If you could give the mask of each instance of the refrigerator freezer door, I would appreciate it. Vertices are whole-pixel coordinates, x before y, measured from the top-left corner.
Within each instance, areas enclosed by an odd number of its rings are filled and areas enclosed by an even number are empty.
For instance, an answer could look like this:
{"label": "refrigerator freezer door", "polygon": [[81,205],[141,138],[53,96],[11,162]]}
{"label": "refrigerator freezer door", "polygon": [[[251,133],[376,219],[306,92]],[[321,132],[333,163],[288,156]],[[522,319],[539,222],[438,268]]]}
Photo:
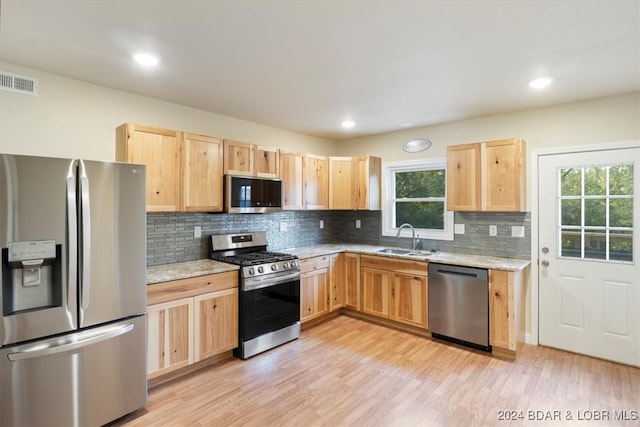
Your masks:
{"label": "refrigerator freezer door", "polygon": [[0,249],[2,254],[0,274],[0,347],[10,344],[71,331],[77,328],[76,233],[76,169],[74,160],[0,154]]}
{"label": "refrigerator freezer door", "polygon": [[91,326],[146,312],[146,233],[145,166],[141,165],[87,161],[80,160],[79,164],[80,248],[80,327]]}
{"label": "refrigerator freezer door", "polygon": [[0,348],[0,426],[76,426],[103,425],[146,405],[147,394],[145,345],[146,317],[143,315],[107,325],[19,346]]}

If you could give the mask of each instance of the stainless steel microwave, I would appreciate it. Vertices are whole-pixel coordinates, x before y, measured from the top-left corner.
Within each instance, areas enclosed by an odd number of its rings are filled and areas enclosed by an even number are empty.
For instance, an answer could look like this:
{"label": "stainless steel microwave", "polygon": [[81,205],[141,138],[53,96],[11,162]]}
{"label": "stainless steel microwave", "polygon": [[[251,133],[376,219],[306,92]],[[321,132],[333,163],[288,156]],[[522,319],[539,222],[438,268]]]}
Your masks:
{"label": "stainless steel microwave", "polygon": [[282,211],[282,181],[278,179],[229,175],[225,175],[225,211],[231,213],[264,213]]}

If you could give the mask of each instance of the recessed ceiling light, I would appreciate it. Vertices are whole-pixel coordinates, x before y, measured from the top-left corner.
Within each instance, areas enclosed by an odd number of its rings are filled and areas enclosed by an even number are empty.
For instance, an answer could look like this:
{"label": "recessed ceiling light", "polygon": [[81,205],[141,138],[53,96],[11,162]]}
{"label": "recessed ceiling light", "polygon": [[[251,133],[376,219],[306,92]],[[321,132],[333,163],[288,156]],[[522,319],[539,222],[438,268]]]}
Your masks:
{"label": "recessed ceiling light", "polygon": [[407,123],[403,123],[399,126],[404,127],[408,127],[413,126],[416,124],[412,122],[405,122]]}
{"label": "recessed ceiling light", "polygon": [[552,80],[550,78],[544,77],[545,78],[540,78],[532,80],[529,84],[530,87],[534,89],[541,89],[546,87],[549,86]]}
{"label": "recessed ceiling light", "polygon": [[355,122],[351,120],[346,120],[341,123],[341,124],[343,128],[352,128],[355,124]]}
{"label": "recessed ceiling light", "polygon": [[151,67],[156,65],[160,62],[159,61],[157,57],[151,54],[147,53],[139,53],[134,55],[134,58],[137,63],[143,66],[147,67]]}

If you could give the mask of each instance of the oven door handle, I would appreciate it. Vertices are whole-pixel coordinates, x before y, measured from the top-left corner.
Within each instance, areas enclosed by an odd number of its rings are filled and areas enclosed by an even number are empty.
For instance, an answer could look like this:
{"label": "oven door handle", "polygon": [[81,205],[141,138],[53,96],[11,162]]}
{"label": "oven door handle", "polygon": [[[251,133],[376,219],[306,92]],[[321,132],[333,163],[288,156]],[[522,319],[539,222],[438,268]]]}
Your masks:
{"label": "oven door handle", "polygon": [[241,291],[250,291],[285,283],[301,279],[300,278],[300,273],[301,272],[298,271],[285,275],[274,277],[275,278],[255,279],[245,280],[241,287]]}

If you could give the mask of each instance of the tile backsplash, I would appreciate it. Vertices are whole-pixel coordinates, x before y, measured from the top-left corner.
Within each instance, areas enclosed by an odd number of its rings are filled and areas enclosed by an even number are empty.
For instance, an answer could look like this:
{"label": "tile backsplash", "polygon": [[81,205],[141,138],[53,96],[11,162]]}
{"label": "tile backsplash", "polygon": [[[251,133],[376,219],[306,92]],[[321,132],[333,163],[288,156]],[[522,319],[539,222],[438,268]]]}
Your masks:
{"label": "tile backsplash", "polygon": [[[270,250],[274,250],[328,243],[350,243],[406,247],[410,247],[410,238],[400,238],[381,236],[381,211],[284,211],[279,213],[263,214],[147,213],[147,265],[152,266],[208,258],[208,235],[241,232],[266,231]],[[530,259],[530,213],[499,213],[475,212],[471,213],[455,213],[454,219],[456,224],[465,224],[465,234],[457,234],[454,241],[422,240],[421,249],[526,259]],[[524,227],[524,237],[511,237],[512,226]],[[497,236],[489,236],[489,225],[496,225]],[[194,238],[195,226],[201,227],[202,237]],[[360,221],[361,228],[355,228],[356,220]],[[320,228],[321,220],[324,227]]]}

